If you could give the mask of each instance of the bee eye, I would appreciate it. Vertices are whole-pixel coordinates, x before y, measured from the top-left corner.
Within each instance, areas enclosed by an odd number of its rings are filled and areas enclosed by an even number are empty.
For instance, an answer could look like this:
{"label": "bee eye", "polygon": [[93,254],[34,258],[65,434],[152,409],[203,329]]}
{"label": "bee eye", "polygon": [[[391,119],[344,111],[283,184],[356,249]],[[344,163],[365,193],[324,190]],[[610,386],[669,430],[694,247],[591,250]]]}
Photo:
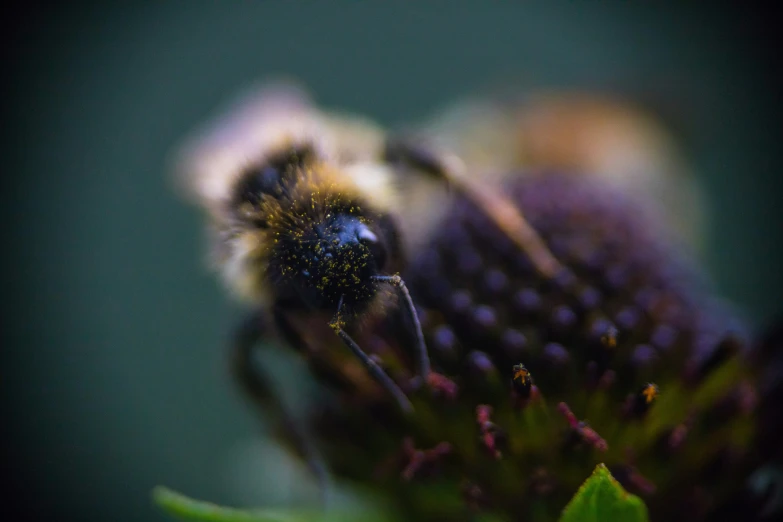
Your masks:
{"label": "bee eye", "polygon": [[254,206],[257,206],[263,194],[270,194],[275,195],[280,189],[281,173],[279,169],[272,165],[265,165],[247,172],[242,183],[238,187],[235,197],[237,203],[247,202]]}
{"label": "bee eye", "polygon": [[368,248],[375,261],[376,265],[379,270],[385,266],[387,254],[384,246],[377,236],[370,229],[363,225],[357,232],[357,237],[360,243]]}
{"label": "bee eye", "polygon": [[260,169],[257,173],[254,179],[255,183],[254,191],[258,194],[275,194],[279,189],[281,178],[281,171],[275,166],[269,165]]}
{"label": "bee eye", "polygon": [[290,182],[295,169],[302,168],[315,154],[310,146],[301,146],[282,151],[272,156],[263,164],[250,169],[244,174],[243,182],[239,186],[235,198],[240,202],[248,202],[256,206],[264,194],[280,197],[284,190],[283,184],[285,179]]}

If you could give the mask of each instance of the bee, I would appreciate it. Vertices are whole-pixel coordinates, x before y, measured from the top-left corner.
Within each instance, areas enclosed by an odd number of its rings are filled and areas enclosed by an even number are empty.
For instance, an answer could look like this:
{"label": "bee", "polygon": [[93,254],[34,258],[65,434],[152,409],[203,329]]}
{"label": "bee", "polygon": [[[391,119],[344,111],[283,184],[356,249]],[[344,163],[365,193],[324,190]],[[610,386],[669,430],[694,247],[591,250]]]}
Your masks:
{"label": "bee", "polygon": [[188,147],[179,173],[210,217],[213,261],[231,290],[241,298],[261,308],[292,346],[307,351],[294,317],[306,316],[309,324],[319,322],[327,324],[406,413],[412,410],[411,403],[401,389],[346,331],[347,326],[390,307],[394,299],[386,289],[397,289],[401,306],[409,315],[415,338],[413,343],[421,379],[426,381],[431,367],[416,310],[406,285],[397,273],[403,265],[402,245],[392,203],[394,199],[390,170],[372,158],[373,149],[379,146],[363,132],[366,143],[359,142],[349,119],[337,120],[310,107],[302,92],[291,86],[274,85],[243,101],[230,116]]}
{"label": "bee", "polygon": [[289,438],[322,483],[326,472],[307,432],[284,407],[252,356],[259,342],[276,332],[294,349],[322,363],[310,366],[329,377],[329,364],[322,351],[334,349],[328,337],[336,335],[404,414],[412,414],[413,406],[400,385],[355,340],[349,331],[397,307],[407,314],[411,344],[420,383],[429,384],[430,362],[416,307],[400,273],[406,266],[406,254],[437,231],[439,213],[448,207],[449,189],[469,199],[528,255],[541,273],[552,277],[560,267],[515,206],[467,176],[459,159],[412,136],[390,134],[367,119],[316,109],[303,89],[286,82],[270,84],[252,92],[186,142],[176,160],[176,178],[188,197],[207,213],[212,264],[234,295],[253,306],[253,312],[236,333],[234,345],[234,371],[245,390],[258,404],[276,409]]}

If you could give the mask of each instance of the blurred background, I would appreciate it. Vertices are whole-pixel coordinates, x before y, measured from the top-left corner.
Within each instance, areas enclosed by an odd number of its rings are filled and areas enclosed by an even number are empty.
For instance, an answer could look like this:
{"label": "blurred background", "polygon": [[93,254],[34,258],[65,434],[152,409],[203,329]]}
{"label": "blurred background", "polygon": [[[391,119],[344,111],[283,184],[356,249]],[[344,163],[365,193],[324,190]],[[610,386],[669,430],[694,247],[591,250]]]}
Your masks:
{"label": "blurred background", "polygon": [[[167,156],[183,137],[248,83],[281,73],[301,79],[321,103],[370,115],[389,125],[425,118],[459,98],[495,87],[527,89],[574,88],[627,95],[646,103],[668,122],[700,177],[711,212],[703,261],[719,293],[737,306],[752,328],[761,328],[783,310],[780,179],[783,166],[777,23],[767,12],[665,5],[541,3],[523,6],[454,1],[403,7],[373,2],[175,2],[73,7],[36,5],[3,14],[3,107],[5,167],[3,197],[6,308],[3,314],[2,413],[4,494],[0,519],[23,506],[21,519],[147,521],[167,519],[150,504],[149,491],[161,483],[194,496],[236,505],[288,504],[313,499],[313,491],[279,448],[257,436],[265,430],[232,386],[226,370],[224,338],[241,313],[203,266],[202,216],[177,198],[166,175]],[[304,386],[303,377],[283,358],[282,378],[295,390]]]}

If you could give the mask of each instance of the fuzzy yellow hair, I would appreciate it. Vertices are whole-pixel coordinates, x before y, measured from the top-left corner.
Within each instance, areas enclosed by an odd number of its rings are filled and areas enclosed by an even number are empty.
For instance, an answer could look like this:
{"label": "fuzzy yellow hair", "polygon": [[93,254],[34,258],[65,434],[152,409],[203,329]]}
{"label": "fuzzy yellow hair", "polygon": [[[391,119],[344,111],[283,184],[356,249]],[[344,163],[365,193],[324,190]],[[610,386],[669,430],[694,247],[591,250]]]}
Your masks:
{"label": "fuzzy yellow hair", "polygon": [[301,145],[311,147],[318,162],[299,172],[294,197],[317,205],[319,198],[340,198],[365,202],[377,211],[388,212],[399,206],[398,193],[390,168],[380,162],[384,140],[384,130],[364,118],[316,110],[303,90],[292,83],[271,83],[244,96],[187,141],[178,154],[175,170],[177,183],[189,199],[205,210],[209,219],[211,265],[221,273],[229,288],[242,300],[265,304],[267,297],[264,268],[273,234],[292,224],[285,221],[298,219],[269,197],[260,210],[275,224],[265,231],[237,219],[232,196],[244,173],[260,165],[279,152]]}

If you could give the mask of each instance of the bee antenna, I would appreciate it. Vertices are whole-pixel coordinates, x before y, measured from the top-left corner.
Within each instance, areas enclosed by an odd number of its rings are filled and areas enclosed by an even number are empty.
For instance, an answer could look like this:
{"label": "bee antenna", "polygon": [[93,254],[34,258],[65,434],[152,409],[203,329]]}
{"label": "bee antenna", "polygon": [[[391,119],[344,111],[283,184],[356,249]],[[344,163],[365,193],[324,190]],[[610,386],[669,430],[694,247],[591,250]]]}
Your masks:
{"label": "bee antenna", "polygon": [[430,371],[430,361],[420,321],[410,294],[402,278],[398,275],[392,276],[374,276],[372,279],[377,282],[393,285],[399,289],[403,297],[403,301],[413,323],[416,337],[416,349],[419,360],[419,373],[426,384]]}

